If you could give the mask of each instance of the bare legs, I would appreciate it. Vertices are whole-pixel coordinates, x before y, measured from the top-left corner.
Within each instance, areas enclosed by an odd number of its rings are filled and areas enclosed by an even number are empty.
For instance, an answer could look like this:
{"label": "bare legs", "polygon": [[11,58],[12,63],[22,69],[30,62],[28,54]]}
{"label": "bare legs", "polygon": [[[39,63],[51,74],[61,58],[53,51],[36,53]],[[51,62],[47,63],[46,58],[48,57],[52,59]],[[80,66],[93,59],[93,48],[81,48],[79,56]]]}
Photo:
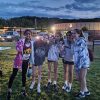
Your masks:
{"label": "bare legs", "polygon": [[[63,63],[64,69],[64,77],[65,83],[63,87],[61,88],[67,91],[68,92],[70,92],[73,80],[73,73],[74,65],[64,64]],[[68,87],[68,90],[66,90],[67,88],[65,87]]]}
{"label": "bare legs", "polygon": [[[37,92],[40,93],[41,92],[40,87],[41,78],[42,70],[42,65],[38,66],[38,81]],[[35,80],[36,74],[35,76],[36,72],[35,74],[36,70],[36,66],[32,65],[32,82],[30,86],[30,89],[34,89],[33,88],[35,84]]]}
{"label": "bare legs", "polygon": [[48,62],[48,82],[51,82],[51,68],[53,63],[54,67],[54,84],[56,84],[57,80],[57,74],[58,70],[57,72],[58,64],[58,62]]}
{"label": "bare legs", "polygon": [[86,78],[87,72],[87,68],[82,68],[80,69],[80,73],[79,77],[81,89],[79,89],[83,92],[84,92],[88,91],[87,87]]}

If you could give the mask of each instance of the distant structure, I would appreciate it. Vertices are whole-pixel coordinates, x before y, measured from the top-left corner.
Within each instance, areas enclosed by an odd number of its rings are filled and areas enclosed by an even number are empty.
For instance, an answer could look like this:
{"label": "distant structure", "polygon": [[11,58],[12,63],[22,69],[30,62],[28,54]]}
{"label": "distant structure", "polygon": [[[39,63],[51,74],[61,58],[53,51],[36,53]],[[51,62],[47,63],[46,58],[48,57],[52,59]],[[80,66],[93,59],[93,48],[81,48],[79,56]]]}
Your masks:
{"label": "distant structure", "polygon": [[62,23],[54,24],[53,27],[55,27],[56,31],[66,31],[74,29],[83,29],[81,28],[86,27],[91,34],[92,34],[94,38],[99,39],[100,39],[100,22],[71,22],[73,23],[69,22],[71,23],[67,22],[69,23]]}
{"label": "distant structure", "polygon": [[62,23],[54,24],[54,28],[55,26],[57,31],[58,30],[63,31],[61,30],[65,31],[63,30],[73,29],[77,29],[75,28],[81,29],[83,27],[87,27],[88,30],[100,30],[100,22],[75,22],[71,23]]}
{"label": "distant structure", "polygon": [[28,29],[32,31],[33,33],[34,34],[40,32],[42,30],[37,30],[34,28],[30,28],[26,27],[28,28],[20,27],[5,27],[1,29],[0,30],[0,34],[3,34],[9,31],[17,31],[20,35],[21,36],[22,36],[25,30]]}

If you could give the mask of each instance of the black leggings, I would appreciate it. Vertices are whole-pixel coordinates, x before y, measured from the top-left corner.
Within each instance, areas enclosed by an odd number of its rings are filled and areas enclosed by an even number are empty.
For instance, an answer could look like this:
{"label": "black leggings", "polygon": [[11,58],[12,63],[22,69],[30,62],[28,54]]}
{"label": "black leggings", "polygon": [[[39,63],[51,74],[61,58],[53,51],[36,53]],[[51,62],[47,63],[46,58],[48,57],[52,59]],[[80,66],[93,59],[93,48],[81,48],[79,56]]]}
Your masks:
{"label": "black leggings", "polygon": [[13,71],[10,77],[8,85],[8,88],[11,88],[14,80],[17,74],[18,70],[18,68],[13,68]]}
{"label": "black leggings", "polygon": [[[28,62],[30,61],[23,61],[22,66],[22,86],[25,87],[26,81],[26,75],[28,66]],[[13,68],[13,71],[10,77],[8,85],[8,88],[11,88],[14,80],[17,74],[18,70],[17,68]]]}
{"label": "black leggings", "polygon": [[25,87],[26,83],[26,75],[28,66],[29,60],[24,60],[22,64],[22,87]]}

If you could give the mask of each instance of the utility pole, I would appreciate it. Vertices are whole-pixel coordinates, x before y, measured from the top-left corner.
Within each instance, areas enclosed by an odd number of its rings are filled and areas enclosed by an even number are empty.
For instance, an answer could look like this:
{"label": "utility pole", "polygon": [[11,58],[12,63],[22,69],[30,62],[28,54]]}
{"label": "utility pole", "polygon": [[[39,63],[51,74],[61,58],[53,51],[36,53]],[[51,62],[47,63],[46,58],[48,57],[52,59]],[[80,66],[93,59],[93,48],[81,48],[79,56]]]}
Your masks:
{"label": "utility pole", "polygon": [[37,19],[35,17],[35,29],[37,29]]}

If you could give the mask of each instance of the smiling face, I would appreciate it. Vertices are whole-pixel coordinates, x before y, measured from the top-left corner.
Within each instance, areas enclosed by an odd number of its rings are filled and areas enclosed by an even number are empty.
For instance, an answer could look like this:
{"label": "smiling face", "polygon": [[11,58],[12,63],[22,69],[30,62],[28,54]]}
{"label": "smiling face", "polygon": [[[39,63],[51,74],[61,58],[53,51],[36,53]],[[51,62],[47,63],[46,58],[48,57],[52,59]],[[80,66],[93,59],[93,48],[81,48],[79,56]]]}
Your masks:
{"label": "smiling face", "polygon": [[71,38],[71,32],[69,30],[66,34],[67,41],[68,40],[72,39]]}
{"label": "smiling face", "polygon": [[60,37],[57,33],[55,36],[55,40],[59,41],[60,39]]}
{"label": "smiling face", "polygon": [[55,39],[56,41],[60,41],[62,37],[62,36],[61,32],[57,32],[55,35]]}
{"label": "smiling face", "polygon": [[72,31],[71,39],[72,38],[74,40],[78,39],[81,35],[81,31],[79,30],[76,30]]}
{"label": "smiling face", "polygon": [[68,31],[66,34],[66,38],[68,41],[72,41],[72,35],[71,31]]}
{"label": "smiling face", "polygon": [[25,34],[24,32],[25,37],[27,40],[31,40],[32,36],[32,32],[30,30],[28,31],[29,30],[25,31]]}
{"label": "smiling face", "polygon": [[72,33],[70,37],[71,41],[75,41],[77,38],[77,37],[76,33]]}
{"label": "smiling face", "polygon": [[26,39],[30,40],[31,38],[31,33],[28,33],[25,35]]}
{"label": "smiling face", "polygon": [[80,35],[75,32],[73,35],[74,39],[76,39],[80,37]]}

